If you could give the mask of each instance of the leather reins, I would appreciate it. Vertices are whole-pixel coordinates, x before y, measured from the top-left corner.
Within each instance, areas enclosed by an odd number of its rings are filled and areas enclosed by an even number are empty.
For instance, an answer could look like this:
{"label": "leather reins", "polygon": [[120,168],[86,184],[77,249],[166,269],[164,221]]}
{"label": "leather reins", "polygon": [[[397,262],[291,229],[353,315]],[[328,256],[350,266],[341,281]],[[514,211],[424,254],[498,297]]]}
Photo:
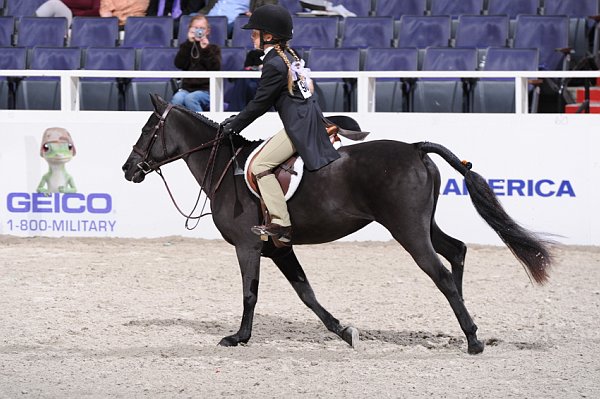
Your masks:
{"label": "leather reins", "polygon": [[[182,216],[186,217],[186,228],[191,229],[195,228],[198,222],[192,228],[188,227],[188,223],[190,219],[194,219],[198,220],[204,216],[210,215],[211,213],[203,213],[208,198],[212,200],[227,171],[241,150],[241,147],[236,151],[226,165],[211,193],[209,189],[212,178],[219,145],[225,136],[223,134],[219,125],[216,137],[209,141],[184,152],[181,154],[169,157],[167,151],[164,130],[166,119],[173,106],[170,103],[161,115],[155,111],[153,113],[160,119],[153,128],[150,139],[144,151],[135,145],[132,150],[143,158],[136,166],[146,175],[155,171],[160,176],[175,207]],[[160,167],[198,151],[211,147],[211,150],[198,196],[192,211],[188,214],[184,213],[177,204]],[[158,162],[150,159],[150,154],[155,142],[160,139],[162,146],[165,159]],[[202,207],[201,215],[196,216],[192,216],[198,205],[203,190],[207,196]]]}

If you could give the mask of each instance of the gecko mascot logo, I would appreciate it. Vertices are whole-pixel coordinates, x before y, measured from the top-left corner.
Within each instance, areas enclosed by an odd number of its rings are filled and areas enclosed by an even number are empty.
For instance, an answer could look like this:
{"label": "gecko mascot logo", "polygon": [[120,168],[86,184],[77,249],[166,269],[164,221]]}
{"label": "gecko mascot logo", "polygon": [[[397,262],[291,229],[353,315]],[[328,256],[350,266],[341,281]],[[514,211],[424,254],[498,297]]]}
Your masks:
{"label": "gecko mascot logo", "polygon": [[40,150],[40,156],[45,159],[49,167],[48,172],[44,174],[37,188],[37,192],[46,194],[53,193],[73,193],[77,192],[76,186],[72,177],[66,170],[65,164],[71,160],[76,154],[76,150],[71,135],[66,129],[58,127],[53,127],[45,130],[43,134]]}

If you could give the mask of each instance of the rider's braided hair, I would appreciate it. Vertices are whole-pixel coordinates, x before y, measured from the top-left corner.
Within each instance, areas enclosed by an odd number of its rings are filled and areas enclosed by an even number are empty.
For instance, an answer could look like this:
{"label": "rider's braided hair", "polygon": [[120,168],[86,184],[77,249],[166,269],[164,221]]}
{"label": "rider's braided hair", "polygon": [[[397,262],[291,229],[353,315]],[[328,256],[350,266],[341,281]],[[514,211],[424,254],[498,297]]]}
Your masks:
{"label": "rider's braided hair", "polygon": [[[278,54],[283,60],[286,64],[288,68],[288,90],[291,95],[293,92],[293,86],[294,82],[291,70],[291,65],[289,60],[285,54],[285,49],[293,56],[296,61],[299,61],[300,59],[294,50],[293,50],[285,43],[277,43],[274,47]],[[283,45],[283,50],[282,48]]]}

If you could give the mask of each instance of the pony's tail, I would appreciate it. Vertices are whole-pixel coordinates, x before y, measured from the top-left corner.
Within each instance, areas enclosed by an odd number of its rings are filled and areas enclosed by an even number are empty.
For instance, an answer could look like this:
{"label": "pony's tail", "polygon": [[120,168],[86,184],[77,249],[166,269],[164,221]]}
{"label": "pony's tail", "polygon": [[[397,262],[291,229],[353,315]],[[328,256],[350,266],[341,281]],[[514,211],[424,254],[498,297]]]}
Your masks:
{"label": "pony's tail", "polygon": [[552,262],[552,256],[550,252],[551,242],[542,238],[521,226],[507,214],[487,182],[482,176],[471,170],[471,163],[464,161],[460,161],[450,150],[439,144],[427,142],[421,142],[416,145],[422,152],[438,154],[464,177],[472,203],[479,214],[498,235],[525,268],[531,278],[541,285],[548,280],[548,270]]}

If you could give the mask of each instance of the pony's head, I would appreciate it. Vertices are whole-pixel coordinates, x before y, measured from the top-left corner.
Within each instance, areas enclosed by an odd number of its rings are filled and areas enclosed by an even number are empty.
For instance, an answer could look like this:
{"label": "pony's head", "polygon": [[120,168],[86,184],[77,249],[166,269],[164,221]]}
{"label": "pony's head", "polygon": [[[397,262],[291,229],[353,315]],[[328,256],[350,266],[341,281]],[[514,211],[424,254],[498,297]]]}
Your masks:
{"label": "pony's head", "polygon": [[127,160],[122,167],[126,180],[138,183],[143,181],[146,174],[154,170],[152,166],[169,158],[176,149],[176,145],[169,140],[165,132],[166,126],[166,118],[173,108],[173,106],[169,104],[159,96],[155,94],[151,94],[151,100],[154,107],[154,111],[142,129],[142,132]]}

